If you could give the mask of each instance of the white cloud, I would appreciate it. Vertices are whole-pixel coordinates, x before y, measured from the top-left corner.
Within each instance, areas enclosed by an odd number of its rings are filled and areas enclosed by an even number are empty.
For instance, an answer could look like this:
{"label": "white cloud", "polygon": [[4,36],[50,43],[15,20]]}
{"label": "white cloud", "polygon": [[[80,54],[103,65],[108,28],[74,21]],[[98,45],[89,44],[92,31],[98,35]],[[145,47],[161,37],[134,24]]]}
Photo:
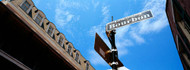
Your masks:
{"label": "white cloud", "polygon": [[77,8],[77,9],[81,7],[81,4],[78,2],[71,1],[63,0],[59,0],[59,5],[58,6],[60,7],[72,9],[73,8]]}
{"label": "white cloud", "polygon": [[123,38],[124,39],[116,39],[116,44],[119,50],[121,48],[122,49],[128,46],[133,46],[133,42],[131,40]]}
{"label": "white cloud", "polygon": [[149,20],[141,22],[140,23],[138,27],[140,28],[139,31],[140,29],[139,33],[144,34],[152,32],[158,32],[164,28],[164,27],[168,26],[167,19],[165,12],[165,0],[146,0],[145,2],[145,6],[143,10],[151,10],[154,16],[151,20]]}
{"label": "white cloud", "polygon": [[116,35],[118,39],[122,39],[126,34],[126,32],[128,32],[130,28],[130,25],[129,25],[116,29],[117,34]]}
{"label": "white cloud", "polygon": [[111,19],[110,15],[110,12],[108,8],[110,7],[108,6],[103,6],[101,12],[102,10],[102,16],[103,14],[104,18],[101,24],[102,25],[104,25],[105,27],[106,23],[108,23],[110,17]]}
{"label": "white cloud", "polygon": [[58,26],[64,28],[69,26],[65,26],[63,25],[70,23],[68,24],[74,23],[80,20],[80,15],[76,14],[76,12],[72,10],[83,10],[84,11],[88,9],[88,6],[87,5],[82,3],[82,5],[80,2],[74,1],[60,0],[59,0],[57,6],[56,4],[55,15],[55,22],[57,23],[54,23]]}
{"label": "white cloud", "polygon": [[145,42],[145,41],[141,36],[136,34],[135,32],[131,31],[130,34],[132,37],[132,38],[136,40],[136,42],[140,44]]}
{"label": "white cloud", "polygon": [[92,3],[95,9],[99,6],[100,2],[96,2],[93,0],[92,1]]}
{"label": "white cloud", "polygon": [[68,11],[64,11],[58,8],[54,11],[56,12],[55,18],[56,24],[57,24],[62,27],[63,26],[68,23],[73,19],[74,15],[72,14]]}
{"label": "white cloud", "polygon": [[105,34],[105,27],[106,23],[108,23],[110,17],[109,6],[102,6],[102,10],[101,10],[103,18],[104,17],[102,21],[99,25],[95,26],[94,26],[90,29],[89,34],[92,36],[94,36],[96,32],[104,39],[102,40],[106,40],[106,38],[104,34]]}
{"label": "white cloud", "polygon": [[146,0],[144,4],[145,4],[145,7],[141,10],[143,11],[147,10],[151,10],[154,16],[153,18],[139,22],[139,24],[136,24],[132,27],[128,27],[130,28],[126,31],[124,32],[120,31],[124,34],[126,34],[129,29],[129,32],[128,32],[132,38],[137,42],[135,43],[141,44],[146,42],[144,38],[141,36],[144,35],[155,32],[155,33],[160,31],[167,26],[168,26],[167,19],[165,12],[165,0],[157,1],[159,0]]}
{"label": "white cloud", "polygon": [[107,15],[109,14],[108,6],[103,6],[102,9],[102,15],[106,16]]}
{"label": "white cloud", "polygon": [[71,21],[71,19],[75,16],[69,13],[71,12],[66,11],[68,12],[66,12],[63,14],[68,16],[67,17],[66,21]]}
{"label": "white cloud", "polygon": [[[117,51],[118,49],[118,53],[119,59],[127,54],[128,54],[128,50],[125,48],[118,48]],[[117,47],[118,47],[118,46],[117,45]]]}
{"label": "white cloud", "polygon": [[34,2],[36,6],[39,6],[41,0],[34,0],[36,1],[32,1]]}

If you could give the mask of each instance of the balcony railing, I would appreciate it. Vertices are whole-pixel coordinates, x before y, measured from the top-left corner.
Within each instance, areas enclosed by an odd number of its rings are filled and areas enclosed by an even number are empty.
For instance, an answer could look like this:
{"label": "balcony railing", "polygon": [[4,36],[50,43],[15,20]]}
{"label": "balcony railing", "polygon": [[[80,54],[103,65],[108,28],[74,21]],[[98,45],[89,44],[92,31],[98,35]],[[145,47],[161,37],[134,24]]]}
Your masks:
{"label": "balcony railing", "polygon": [[188,23],[184,22],[185,29],[187,30],[190,35],[190,27]]}
{"label": "balcony railing", "polygon": [[[177,25],[177,29],[179,33],[186,45],[186,47],[187,45],[190,50],[190,43],[188,41],[187,37],[183,31],[183,29],[184,29],[186,28],[182,28],[180,27],[181,22],[177,22],[180,23],[180,24],[175,24]],[[181,25],[182,27],[183,25],[183,24]],[[184,25],[185,25],[186,24],[184,24]]]}

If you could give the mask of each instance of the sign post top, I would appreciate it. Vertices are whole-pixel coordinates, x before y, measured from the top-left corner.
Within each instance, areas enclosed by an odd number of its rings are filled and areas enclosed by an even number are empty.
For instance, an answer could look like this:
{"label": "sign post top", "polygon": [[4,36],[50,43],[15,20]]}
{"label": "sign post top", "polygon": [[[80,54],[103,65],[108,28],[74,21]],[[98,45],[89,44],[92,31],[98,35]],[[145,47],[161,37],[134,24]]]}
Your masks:
{"label": "sign post top", "polygon": [[152,12],[149,10],[142,12],[131,16],[116,20],[117,21],[113,21],[107,24],[106,25],[106,31],[108,32],[115,29],[116,28],[117,28],[127,25],[141,21],[147,19],[154,17],[153,16]]}

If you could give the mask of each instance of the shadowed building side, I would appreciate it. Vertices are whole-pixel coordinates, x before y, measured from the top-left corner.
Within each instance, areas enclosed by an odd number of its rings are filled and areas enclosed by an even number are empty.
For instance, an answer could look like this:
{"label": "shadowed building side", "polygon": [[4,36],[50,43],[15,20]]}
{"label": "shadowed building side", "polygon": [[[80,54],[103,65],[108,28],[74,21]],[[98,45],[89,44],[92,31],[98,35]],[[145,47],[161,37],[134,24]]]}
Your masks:
{"label": "shadowed building side", "polygon": [[74,48],[73,44],[67,40],[65,36],[56,29],[55,25],[48,20],[43,12],[37,9],[33,3],[32,0],[2,0],[2,2],[0,2],[0,21],[1,19],[0,29],[2,30],[0,36],[0,63],[1,69],[12,70],[12,69],[17,70],[23,69],[28,70],[41,70],[45,69],[52,70],[95,70],[88,61],[82,56],[78,50]]}
{"label": "shadowed building side", "polygon": [[169,22],[173,36],[173,37],[175,41],[176,47],[178,51],[180,58],[184,68],[184,70],[190,70],[190,3],[189,5],[190,1],[188,0],[167,0],[166,7],[166,11]]}

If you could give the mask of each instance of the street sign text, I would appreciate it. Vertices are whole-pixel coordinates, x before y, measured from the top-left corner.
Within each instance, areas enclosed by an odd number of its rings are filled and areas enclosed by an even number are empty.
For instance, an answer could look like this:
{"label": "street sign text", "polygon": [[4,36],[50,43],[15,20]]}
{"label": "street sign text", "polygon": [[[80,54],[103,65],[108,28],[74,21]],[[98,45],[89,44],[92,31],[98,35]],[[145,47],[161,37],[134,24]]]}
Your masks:
{"label": "street sign text", "polygon": [[127,17],[114,21],[111,22],[106,25],[106,31],[114,30],[116,28],[131,24],[137,22],[147,19],[154,17],[153,16],[150,10],[146,11],[145,11],[131,16]]}

